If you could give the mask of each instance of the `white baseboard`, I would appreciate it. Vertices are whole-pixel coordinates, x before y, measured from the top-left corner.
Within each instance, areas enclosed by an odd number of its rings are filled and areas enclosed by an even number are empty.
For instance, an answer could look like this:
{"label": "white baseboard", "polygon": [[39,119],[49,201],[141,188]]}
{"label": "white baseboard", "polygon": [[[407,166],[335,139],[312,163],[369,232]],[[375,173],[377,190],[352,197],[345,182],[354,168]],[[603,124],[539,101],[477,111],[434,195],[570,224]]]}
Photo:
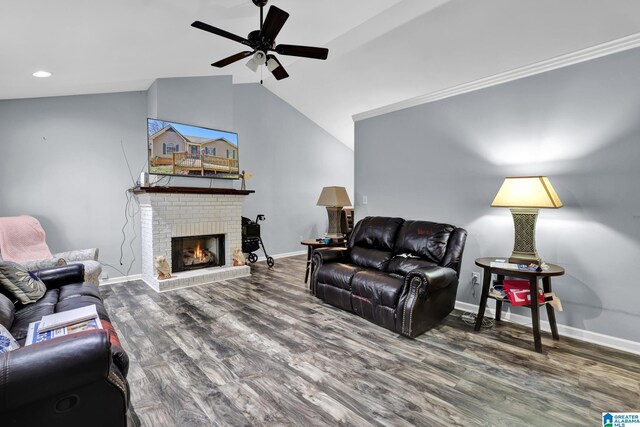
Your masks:
{"label": "white baseboard", "polygon": [[[100,286],[105,285],[117,284],[135,280],[142,280],[142,274],[134,274],[136,275],[122,276],[115,277],[105,280],[100,278]],[[307,251],[305,250],[296,251],[285,253],[271,255],[273,259],[283,258],[302,255],[306,255]],[[262,256],[258,258],[258,262],[262,261],[266,261],[266,256]]]}
{"label": "white baseboard", "polygon": [[[640,342],[636,342],[568,326],[557,324],[558,330],[561,337],[564,336],[596,344],[640,355]],[[508,312],[508,313],[503,312],[502,319],[503,320],[530,327],[532,323],[530,317],[525,316]],[[478,313],[479,305],[456,301],[455,308],[462,311],[466,311],[474,313]],[[541,330],[551,332],[549,322],[541,319],[540,324]],[[484,315],[495,315],[495,309],[488,306]]]}
{"label": "white baseboard", "polygon": [[142,276],[141,274],[133,274],[135,275],[113,277],[113,278],[108,279],[100,279],[99,284],[100,286],[107,285],[122,283],[124,283],[130,281],[139,280],[143,277]]}
{"label": "white baseboard", "polygon": [[[296,251],[292,252],[270,255],[272,258],[276,259],[289,257],[301,255],[305,255],[307,254],[307,250],[299,250],[301,251]],[[266,261],[266,257],[264,256],[259,256],[258,258],[258,262],[262,261]]]}

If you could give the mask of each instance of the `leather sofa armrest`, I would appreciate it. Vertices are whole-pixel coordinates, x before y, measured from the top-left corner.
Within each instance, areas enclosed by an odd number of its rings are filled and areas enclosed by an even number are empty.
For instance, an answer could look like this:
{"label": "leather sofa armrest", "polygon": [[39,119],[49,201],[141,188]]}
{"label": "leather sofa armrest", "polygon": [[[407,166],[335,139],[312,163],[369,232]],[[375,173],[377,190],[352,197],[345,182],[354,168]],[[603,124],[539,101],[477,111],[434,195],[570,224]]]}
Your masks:
{"label": "leather sofa armrest", "polygon": [[80,264],[70,264],[68,265],[49,268],[36,271],[35,273],[45,284],[48,289],[54,289],[67,284],[78,283],[84,282],[84,265]]}
{"label": "leather sofa armrest", "polygon": [[397,329],[403,336],[414,337],[419,335],[448,315],[454,307],[458,280],[456,271],[448,267],[437,267],[430,267],[418,268],[408,273],[405,279],[399,300],[397,311]]}
{"label": "leather sofa armrest", "polygon": [[325,248],[319,248],[314,250],[312,258],[319,261],[318,265],[322,264],[326,264],[334,262],[341,262],[349,259],[350,250],[346,248],[327,247]]}
{"label": "leather sofa armrest", "polygon": [[409,286],[414,278],[419,278],[425,286],[420,287],[421,292],[420,297],[426,296],[426,292],[431,292],[439,290],[448,286],[458,280],[456,271],[447,267],[424,267],[415,269],[409,272],[406,277],[404,287]]}
{"label": "leather sofa armrest", "polygon": [[310,286],[311,293],[315,295],[317,285],[319,268],[324,264],[328,264],[337,262],[348,261],[350,254],[350,249],[346,248],[330,247],[325,248],[319,248],[313,251],[311,262],[312,264],[312,270]]}
{"label": "leather sofa armrest", "polygon": [[[79,390],[85,390],[88,384],[107,381],[112,382],[113,370],[118,368],[113,366],[109,340],[106,331],[86,331],[23,347],[13,351],[0,354],[0,413],[13,412],[32,404],[37,408],[37,402],[43,401]],[[128,392],[118,387],[123,394],[123,399],[128,400]]]}

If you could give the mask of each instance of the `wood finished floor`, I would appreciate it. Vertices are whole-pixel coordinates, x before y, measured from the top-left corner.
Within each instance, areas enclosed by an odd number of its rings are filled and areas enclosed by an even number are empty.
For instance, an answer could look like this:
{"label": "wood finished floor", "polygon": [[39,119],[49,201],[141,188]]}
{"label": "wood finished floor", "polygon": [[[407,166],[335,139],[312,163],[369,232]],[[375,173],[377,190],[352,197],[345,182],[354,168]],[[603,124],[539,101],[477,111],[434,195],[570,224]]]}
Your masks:
{"label": "wood finished floor", "polygon": [[251,277],[157,294],[141,281],[101,287],[106,306],[131,360],[129,376],[133,419],[142,427],[280,425],[313,426],[336,425],[370,426],[577,426],[600,425],[602,411],[640,411],[640,357],[566,338],[555,343],[547,333],[543,335],[543,354],[534,353],[530,329],[504,322],[476,333],[453,312],[441,325],[412,340],[376,326],[352,314],[334,308],[309,295],[303,282],[305,257],[278,259],[272,271],[263,263],[253,264]]}

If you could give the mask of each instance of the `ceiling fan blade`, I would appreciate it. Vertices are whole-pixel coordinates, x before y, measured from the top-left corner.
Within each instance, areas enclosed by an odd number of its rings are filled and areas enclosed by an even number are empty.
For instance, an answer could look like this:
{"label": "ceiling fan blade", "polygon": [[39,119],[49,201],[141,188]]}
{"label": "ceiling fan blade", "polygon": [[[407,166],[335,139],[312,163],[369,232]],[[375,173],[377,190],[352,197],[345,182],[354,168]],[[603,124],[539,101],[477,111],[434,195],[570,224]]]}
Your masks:
{"label": "ceiling fan blade", "polygon": [[268,61],[272,60],[276,62],[278,66],[270,71],[272,72],[272,73],[274,77],[278,80],[280,80],[289,77],[289,75],[282,65],[274,55],[267,55]]}
{"label": "ceiling fan blade", "polygon": [[250,42],[246,39],[242,37],[236,35],[202,22],[200,21],[195,21],[190,25],[193,27],[221,36],[240,43],[250,46]]}
{"label": "ceiling fan blade", "polygon": [[233,55],[221,60],[211,64],[212,66],[220,68],[224,67],[237,61],[247,57],[254,53],[251,51],[245,51]]}
{"label": "ceiling fan blade", "polygon": [[275,6],[271,6],[268,12],[261,30],[261,35],[265,38],[272,41],[276,38],[289,16],[289,14],[283,10]]}
{"label": "ceiling fan blade", "polygon": [[328,49],[315,47],[294,45],[281,44],[275,47],[276,52],[280,54],[285,55],[303,57],[325,60],[328,55]]}

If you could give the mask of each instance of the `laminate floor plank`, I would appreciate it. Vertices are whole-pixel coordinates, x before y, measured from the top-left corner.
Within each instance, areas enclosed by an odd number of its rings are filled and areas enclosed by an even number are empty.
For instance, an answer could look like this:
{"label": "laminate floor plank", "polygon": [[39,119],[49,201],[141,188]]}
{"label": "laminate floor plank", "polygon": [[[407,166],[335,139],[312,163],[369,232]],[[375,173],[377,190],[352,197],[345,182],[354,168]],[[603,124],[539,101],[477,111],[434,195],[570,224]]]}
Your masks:
{"label": "laminate floor plank", "polygon": [[176,350],[163,354],[162,357],[174,373],[180,388],[190,390],[190,396],[196,402],[198,406],[207,416],[212,421],[213,425],[228,426],[238,426],[251,425],[243,415],[225,395],[221,391],[219,387],[208,380],[203,371],[199,367],[197,362],[189,358],[180,350]]}
{"label": "laminate floor plank", "polygon": [[[393,421],[394,425],[406,424],[415,425],[433,424],[436,420],[452,425],[459,425],[455,417],[450,417],[453,406],[440,400],[438,405],[432,405],[431,401],[424,401],[424,394],[414,393],[407,393],[404,388],[397,391],[379,382],[376,374],[368,373],[360,374],[347,367],[337,370],[334,363],[333,373],[324,379],[326,393],[335,399],[341,401],[347,406],[356,410],[364,416],[372,416],[374,420],[378,420],[383,423]],[[441,404],[447,407],[447,411],[441,411]],[[322,359],[322,355],[315,358]]]}
{"label": "laminate floor plank", "polygon": [[[184,385],[184,383],[175,372],[174,366],[160,358],[154,362],[150,362],[143,368],[152,388],[159,397],[160,402],[170,416],[171,420],[176,426],[211,426],[213,421],[209,419],[199,404],[196,393],[191,388]],[[184,392],[189,389],[189,393]]]}
{"label": "laminate floor plank", "polygon": [[542,332],[543,353],[534,353],[531,329],[507,322],[496,322],[492,328],[475,333],[472,326],[463,322],[456,310],[438,326],[414,339],[407,339],[345,311],[328,305],[309,294],[308,285],[303,283],[306,257],[279,258],[272,270],[263,263],[252,264],[252,276],[157,294],[140,280],[100,287],[113,323],[130,358],[131,412],[138,427],[191,426],[510,426],[560,426],[599,425],[601,412],[637,411],[640,403],[640,356],[562,337],[555,342],[549,333]]}

